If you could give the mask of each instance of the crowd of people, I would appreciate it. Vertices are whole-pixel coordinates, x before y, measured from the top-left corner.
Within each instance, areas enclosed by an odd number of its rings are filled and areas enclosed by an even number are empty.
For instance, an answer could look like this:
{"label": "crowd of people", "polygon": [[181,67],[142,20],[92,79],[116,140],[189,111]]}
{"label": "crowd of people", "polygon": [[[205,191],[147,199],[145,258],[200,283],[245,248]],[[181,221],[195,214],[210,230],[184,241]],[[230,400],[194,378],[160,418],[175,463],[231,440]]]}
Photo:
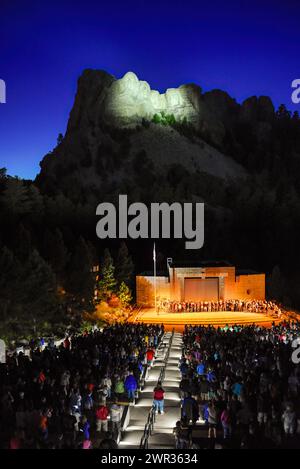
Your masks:
{"label": "crowd of people", "polygon": [[123,410],[123,406],[134,400],[142,376],[146,366],[152,363],[155,351],[164,332],[163,326],[139,324],[122,324],[108,327],[81,335],[66,337],[62,344],[57,348],[52,341],[47,347],[31,349],[30,356],[19,353],[7,358],[6,364],[0,364],[0,445],[4,448],[16,449],[23,448],[85,449],[98,448],[116,448]]}
{"label": "crowd of people", "polygon": [[[117,448],[124,406],[135,400],[141,379],[147,367],[152,366],[157,348],[164,333],[164,325],[126,324],[117,324],[100,330],[66,337],[59,347],[50,342],[47,346],[32,348],[29,357],[20,352],[8,357],[6,363],[0,365],[0,440],[2,448],[18,449],[25,448],[82,449],[105,448]],[[183,351],[179,363],[180,374],[181,416],[173,431],[177,449],[194,448],[200,443],[197,434],[200,427],[211,441],[219,441],[220,447],[255,448],[281,448],[300,445],[300,322],[286,320],[269,328],[254,325],[217,328],[209,326],[185,326],[183,337]],[[163,414],[165,393],[162,383],[158,382],[153,391],[153,403],[157,413]]]}
{"label": "crowd of people", "polygon": [[267,447],[282,448],[290,445],[299,446],[300,438],[300,344],[296,349],[300,336],[300,323],[284,321],[278,325],[273,324],[270,329],[256,326],[233,327],[224,329],[219,328],[195,326],[186,326],[183,338],[184,346],[183,355],[179,364],[182,378],[180,384],[182,403],[182,420],[177,422],[174,432],[177,448],[187,448],[197,444],[194,437],[195,431],[200,426],[194,426],[199,419],[207,425],[207,438],[221,438],[222,444],[240,448],[262,448]]}
{"label": "crowd of people", "polygon": [[243,312],[243,311],[259,313],[270,315],[274,315],[280,318],[282,317],[282,312],[280,306],[271,301],[261,300],[241,300],[229,299],[231,300],[209,301],[184,301],[180,302],[176,301],[166,300],[161,301],[160,308],[162,310],[174,313],[193,312],[215,312],[222,311]]}

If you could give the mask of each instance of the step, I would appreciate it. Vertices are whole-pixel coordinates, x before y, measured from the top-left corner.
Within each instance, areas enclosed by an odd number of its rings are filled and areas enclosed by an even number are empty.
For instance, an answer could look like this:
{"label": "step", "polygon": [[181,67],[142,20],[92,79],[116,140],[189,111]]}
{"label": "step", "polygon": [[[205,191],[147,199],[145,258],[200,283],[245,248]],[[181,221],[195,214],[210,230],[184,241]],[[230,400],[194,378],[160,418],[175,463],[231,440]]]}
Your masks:
{"label": "step", "polygon": [[158,448],[162,448],[166,449],[175,447],[175,442],[174,435],[171,433],[165,433],[161,431],[157,431],[155,430],[152,435],[151,435],[148,443],[149,445],[149,449],[151,448],[155,449]]}
{"label": "step", "polygon": [[122,448],[122,447],[126,448],[130,446],[134,448],[139,448],[140,442],[142,437],[144,433],[144,429],[140,429],[142,430],[138,430],[126,431],[123,436],[121,442],[120,440],[119,447]]}
{"label": "step", "polygon": [[[166,365],[163,387],[166,391],[164,402],[165,413],[162,415],[156,413],[153,432],[149,439],[148,444],[149,448],[155,448],[174,449],[175,443],[172,431],[177,422],[180,418],[181,414],[179,391],[179,383],[181,379],[181,375],[178,366],[179,360],[182,355],[182,335],[175,332]],[[120,443],[120,447],[126,449],[139,448],[140,442],[143,435],[146,422],[151,408],[153,404],[153,390],[157,383],[161,369],[165,363],[167,347],[161,348],[161,344],[156,352],[156,356],[152,368],[148,371],[148,376],[143,389],[140,394],[135,406],[130,408],[130,421]],[[168,346],[172,334],[169,332],[164,335],[162,343]]]}

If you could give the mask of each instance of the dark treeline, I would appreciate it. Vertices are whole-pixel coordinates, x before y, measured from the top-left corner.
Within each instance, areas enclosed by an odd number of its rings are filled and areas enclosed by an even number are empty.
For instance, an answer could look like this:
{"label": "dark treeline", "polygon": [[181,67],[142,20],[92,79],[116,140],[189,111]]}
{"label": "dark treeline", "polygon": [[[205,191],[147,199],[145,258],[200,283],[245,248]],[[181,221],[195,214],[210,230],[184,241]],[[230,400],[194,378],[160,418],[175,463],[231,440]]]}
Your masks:
{"label": "dark treeline", "polygon": [[[109,300],[111,293],[126,290],[122,282],[131,289],[133,288],[133,264],[125,243],[112,247],[113,257],[103,243],[93,243],[89,231],[91,219],[87,225],[83,214],[84,210],[69,201],[62,195],[55,197],[42,195],[37,187],[31,182],[7,176],[4,168],[0,172],[0,207],[1,227],[0,250],[0,310],[1,324],[6,332],[9,326],[15,336],[15,332],[26,335],[27,330],[34,332],[35,327],[49,332],[55,324],[58,331],[64,328],[70,319],[67,315],[68,307],[72,304],[72,310],[78,312],[94,310],[94,302],[95,286],[101,288],[99,299]],[[102,269],[95,271],[95,267],[100,265]],[[106,293],[101,295],[101,291],[106,288]],[[2,337],[7,333],[2,331]]]}

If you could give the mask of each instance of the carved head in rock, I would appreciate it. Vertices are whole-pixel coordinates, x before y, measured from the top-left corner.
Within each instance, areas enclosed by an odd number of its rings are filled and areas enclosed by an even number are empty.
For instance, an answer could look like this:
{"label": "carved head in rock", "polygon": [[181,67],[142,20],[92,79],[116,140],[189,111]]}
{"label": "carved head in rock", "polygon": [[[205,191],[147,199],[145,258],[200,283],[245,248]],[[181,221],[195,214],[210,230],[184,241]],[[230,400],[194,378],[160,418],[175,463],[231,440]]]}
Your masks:
{"label": "carved head in rock", "polygon": [[145,99],[149,99],[151,91],[151,89],[149,85],[146,81],[140,81],[139,84],[139,98],[144,100]]}
{"label": "carved head in rock", "polygon": [[167,106],[170,107],[174,107],[182,105],[183,101],[179,90],[178,89],[170,88],[169,90],[168,88],[165,94],[166,96]]}
{"label": "carved head in rock", "polygon": [[161,101],[160,97],[161,97],[160,93],[156,90],[151,90],[150,98],[151,102],[152,105],[155,110],[160,110],[161,108]]}
{"label": "carved head in rock", "polygon": [[138,95],[139,89],[139,81],[137,76],[132,72],[127,72],[119,81],[118,79],[119,85],[119,92],[122,94],[128,94],[134,97]]}

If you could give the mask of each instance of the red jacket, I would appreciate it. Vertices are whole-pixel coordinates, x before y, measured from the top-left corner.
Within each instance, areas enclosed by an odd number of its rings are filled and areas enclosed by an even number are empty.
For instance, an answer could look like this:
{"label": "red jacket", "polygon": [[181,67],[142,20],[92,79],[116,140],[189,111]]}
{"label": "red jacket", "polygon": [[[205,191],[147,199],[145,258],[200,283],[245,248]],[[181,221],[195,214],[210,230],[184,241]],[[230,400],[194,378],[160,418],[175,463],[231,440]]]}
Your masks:
{"label": "red jacket", "polygon": [[147,361],[152,361],[154,357],[154,353],[155,354],[153,350],[152,349],[148,349],[146,353],[147,359]]}
{"label": "red jacket", "polygon": [[155,388],[154,391],[154,399],[157,400],[163,400],[164,398],[164,393],[165,391],[161,388]]}
{"label": "red jacket", "polygon": [[96,411],[96,419],[99,420],[107,420],[108,414],[109,416],[109,411],[107,407],[105,406],[100,406]]}

